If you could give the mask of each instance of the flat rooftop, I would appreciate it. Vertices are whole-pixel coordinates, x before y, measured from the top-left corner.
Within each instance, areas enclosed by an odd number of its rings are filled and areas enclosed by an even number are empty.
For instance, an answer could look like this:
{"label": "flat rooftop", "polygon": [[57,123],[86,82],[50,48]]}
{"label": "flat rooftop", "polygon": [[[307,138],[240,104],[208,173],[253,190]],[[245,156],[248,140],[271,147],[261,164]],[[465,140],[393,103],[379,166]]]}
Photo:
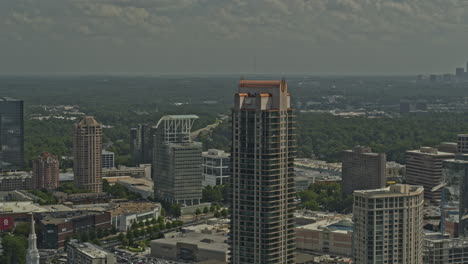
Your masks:
{"label": "flat rooftop", "polygon": [[117,204],[115,208],[109,210],[112,216],[124,215],[129,214],[140,213],[144,213],[155,209],[156,208],[160,207],[160,203],[144,202],[129,202],[127,203],[121,203]]}
{"label": "flat rooftop", "polygon": [[385,188],[369,190],[360,190],[354,191],[354,195],[357,196],[372,198],[385,197],[399,197],[403,196],[416,195],[424,192],[424,188],[422,186],[402,184],[396,184]]}
{"label": "flat rooftop", "polygon": [[37,204],[35,204],[31,201],[17,201],[13,202],[0,202],[0,214],[5,213],[29,213],[34,212],[36,213],[49,212],[49,210]]}
{"label": "flat rooftop", "polygon": [[81,243],[73,242],[73,246],[79,250],[79,251],[88,256],[95,259],[102,259],[106,258],[109,253],[103,249],[93,244],[89,243]]}
{"label": "flat rooftop", "polygon": [[19,99],[16,99],[8,97],[0,97],[0,102],[14,102],[23,101]]}
{"label": "flat rooftop", "polygon": [[449,156],[453,157],[456,155],[453,153],[451,153],[439,151],[437,149],[433,148],[425,147],[421,147],[420,149],[416,150],[409,150],[405,152],[410,153],[423,155],[434,156]]}
{"label": "flat rooftop", "polygon": [[228,236],[216,235],[204,234],[192,232],[193,233],[188,233],[181,236],[180,237],[159,239],[151,241],[151,244],[163,244],[172,246],[176,246],[180,241],[180,243],[196,245],[200,249],[210,251],[218,251],[227,252],[229,249],[229,245],[227,244]]}
{"label": "flat rooftop", "polygon": [[137,178],[139,179],[133,178],[122,178],[117,180],[117,183],[126,184],[130,185],[135,188],[141,189],[147,191],[153,191],[153,187],[154,185],[152,181],[142,178]]}
{"label": "flat rooftop", "polygon": [[323,230],[327,229],[335,233],[341,233],[346,234],[353,231],[352,215],[338,215],[337,216],[317,221],[317,222],[301,226],[296,227],[296,229],[317,230]]}

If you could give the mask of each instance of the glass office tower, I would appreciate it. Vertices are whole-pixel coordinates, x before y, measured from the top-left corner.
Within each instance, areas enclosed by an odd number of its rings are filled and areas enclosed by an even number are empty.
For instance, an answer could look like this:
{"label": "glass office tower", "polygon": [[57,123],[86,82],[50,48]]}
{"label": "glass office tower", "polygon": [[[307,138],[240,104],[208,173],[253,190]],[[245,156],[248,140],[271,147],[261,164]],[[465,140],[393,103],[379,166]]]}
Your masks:
{"label": "glass office tower", "polygon": [[0,170],[14,170],[21,169],[24,165],[24,126],[23,105],[23,101],[9,98],[4,98],[0,97],[0,166]]}

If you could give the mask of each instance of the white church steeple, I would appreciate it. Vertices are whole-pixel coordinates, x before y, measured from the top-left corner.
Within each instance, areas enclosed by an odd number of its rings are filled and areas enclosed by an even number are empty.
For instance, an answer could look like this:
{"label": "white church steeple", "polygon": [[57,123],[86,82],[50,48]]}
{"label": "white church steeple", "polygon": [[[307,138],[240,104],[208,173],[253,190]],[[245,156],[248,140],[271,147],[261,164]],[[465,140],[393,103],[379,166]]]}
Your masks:
{"label": "white church steeple", "polygon": [[35,231],[34,217],[32,212],[31,214],[31,225],[30,232],[28,240],[28,246],[26,260],[26,264],[39,264],[40,257],[39,252],[37,248],[36,242],[37,238]]}

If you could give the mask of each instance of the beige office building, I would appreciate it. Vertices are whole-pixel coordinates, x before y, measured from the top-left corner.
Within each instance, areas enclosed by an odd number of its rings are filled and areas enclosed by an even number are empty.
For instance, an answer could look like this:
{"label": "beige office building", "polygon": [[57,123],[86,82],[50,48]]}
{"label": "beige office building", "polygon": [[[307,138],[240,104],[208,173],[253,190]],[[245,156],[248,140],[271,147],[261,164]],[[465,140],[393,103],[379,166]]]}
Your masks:
{"label": "beige office building", "polygon": [[353,235],[353,255],[355,263],[364,264],[391,263],[394,264],[421,264],[423,259],[423,204],[424,206],[423,189],[421,186],[416,186],[397,184],[386,188],[381,189],[357,191],[354,192],[353,220],[354,224]]}
{"label": "beige office building", "polygon": [[386,183],[386,157],[385,153],[373,153],[369,147],[356,146],[353,150],[347,150],[343,152],[342,173],[342,189],[345,194],[351,194],[356,190],[365,190],[381,188],[385,187]]}
{"label": "beige office building", "polygon": [[75,185],[79,188],[85,189],[94,192],[102,192],[102,180],[101,176],[102,170],[101,162],[102,146],[102,126],[92,116],[85,116],[79,123],[75,125],[73,143],[74,171],[74,177]]}
{"label": "beige office building", "polygon": [[411,150],[406,152],[406,183],[412,185],[420,185],[424,187],[424,196],[427,201],[436,202],[441,200],[441,191],[431,192],[431,190],[442,182],[443,161],[449,159],[453,159],[455,155],[452,153],[442,152],[430,147],[422,147],[418,150]]}

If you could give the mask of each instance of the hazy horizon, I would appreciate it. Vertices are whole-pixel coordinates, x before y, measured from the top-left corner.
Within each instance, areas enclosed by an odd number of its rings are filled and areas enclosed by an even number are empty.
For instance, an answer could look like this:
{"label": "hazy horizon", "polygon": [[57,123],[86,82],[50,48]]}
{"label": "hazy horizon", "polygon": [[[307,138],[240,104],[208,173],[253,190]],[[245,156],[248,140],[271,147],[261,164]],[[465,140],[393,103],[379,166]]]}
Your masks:
{"label": "hazy horizon", "polygon": [[0,3],[0,75],[53,74],[169,74],[173,75],[240,74],[355,75],[406,75],[440,73],[453,73],[456,67],[465,67],[468,59],[468,1],[456,0],[332,0],[315,1],[303,0],[234,0],[228,1],[208,0],[85,0],[7,0]]}

